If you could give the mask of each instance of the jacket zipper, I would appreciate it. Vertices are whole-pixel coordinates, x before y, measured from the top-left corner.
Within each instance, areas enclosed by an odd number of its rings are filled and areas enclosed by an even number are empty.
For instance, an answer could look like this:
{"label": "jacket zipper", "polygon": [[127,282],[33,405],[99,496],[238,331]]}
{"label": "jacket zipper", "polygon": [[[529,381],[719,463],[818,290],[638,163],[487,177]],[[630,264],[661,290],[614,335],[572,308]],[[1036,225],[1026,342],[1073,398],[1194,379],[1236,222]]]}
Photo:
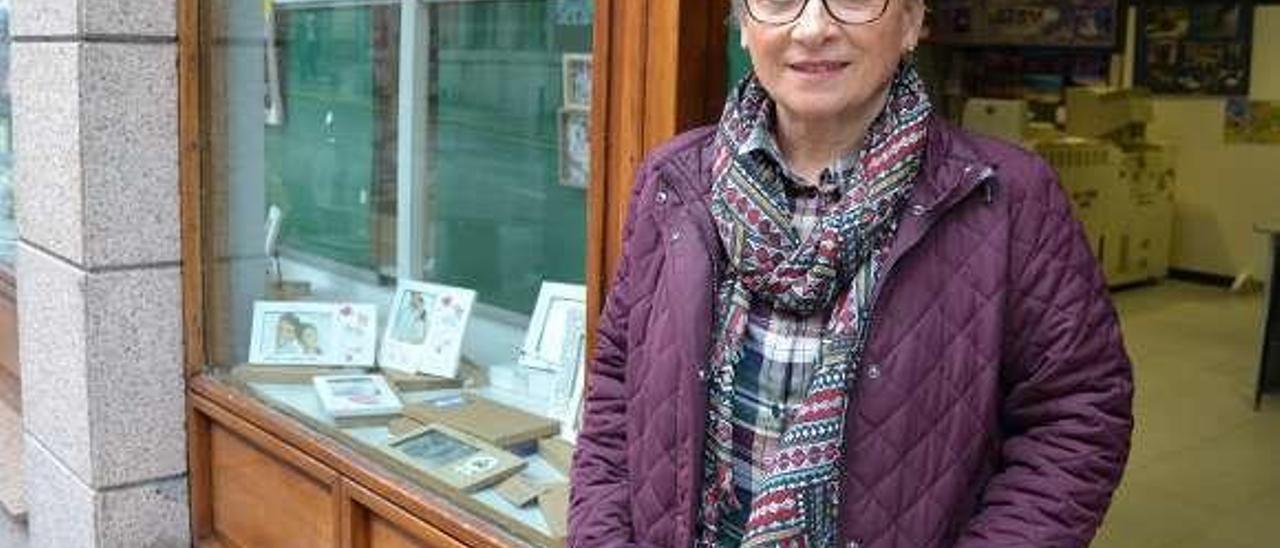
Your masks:
{"label": "jacket zipper", "polygon": [[[901,259],[914,249],[918,243],[932,228],[936,218],[924,227],[918,240],[896,257],[892,258],[879,283],[875,283],[872,295],[870,311],[863,336],[863,347],[860,351],[865,355],[870,346],[871,338],[874,332],[875,321],[878,316],[881,295],[885,286],[892,280],[891,276]],[[946,213],[952,205],[960,203],[975,191],[978,186],[986,187],[985,202],[990,205],[994,200],[994,190],[991,186],[994,182],[994,170],[988,166],[978,173],[978,183],[966,190],[954,199],[946,199],[939,201],[941,213]],[[932,212],[933,208],[919,204],[909,209],[906,213],[923,216]],[[837,533],[837,545],[844,545],[848,538],[840,538],[840,532],[838,528]],[[837,485],[837,493],[840,494],[840,486],[843,482],[843,470]],[[841,436],[847,436],[847,423],[845,433]]]}

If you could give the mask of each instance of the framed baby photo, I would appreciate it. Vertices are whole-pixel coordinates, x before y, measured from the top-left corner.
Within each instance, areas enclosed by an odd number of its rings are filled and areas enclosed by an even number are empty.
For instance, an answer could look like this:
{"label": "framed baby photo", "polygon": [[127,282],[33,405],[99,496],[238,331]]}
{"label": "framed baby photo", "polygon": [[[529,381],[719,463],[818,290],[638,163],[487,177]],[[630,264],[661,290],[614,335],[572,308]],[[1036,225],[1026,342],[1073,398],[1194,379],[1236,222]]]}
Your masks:
{"label": "framed baby photo", "polygon": [[295,365],[353,367],[369,367],[375,363],[378,330],[376,305],[370,304],[267,301],[256,301],[254,308],[249,362],[255,365]]}
{"label": "framed baby photo", "polygon": [[581,54],[569,53],[562,56],[562,71],[564,96],[563,107],[572,108],[588,109],[590,106],[592,90],[592,54]]}
{"label": "framed baby photo", "polygon": [[587,108],[562,108],[559,113],[559,182],[562,186],[585,189],[590,185],[590,144],[589,121],[590,113]]}
{"label": "framed baby photo", "polygon": [[[523,366],[546,372],[549,382],[531,382],[548,400],[550,413],[561,420],[560,436],[572,443],[578,428],[583,394],[586,351],[586,287],[582,285],[543,282],[520,355],[520,362]],[[542,378],[542,374],[530,378]]]}
{"label": "framed baby photo", "polygon": [[515,455],[462,432],[439,424],[431,424],[394,438],[387,442],[385,451],[398,461],[422,472],[432,479],[464,493],[473,492],[498,483],[523,469],[526,462]]}
{"label": "framed baby photo", "polygon": [[312,380],[323,407],[334,418],[377,416],[398,414],[403,408],[401,400],[382,375],[326,375],[314,377]]}
{"label": "framed baby photo", "polygon": [[401,281],[388,316],[378,361],[382,367],[410,373],[421,373],[438,377],[453,378],[457,376],[463,339],[476,293],[471,289],[421,282]]}

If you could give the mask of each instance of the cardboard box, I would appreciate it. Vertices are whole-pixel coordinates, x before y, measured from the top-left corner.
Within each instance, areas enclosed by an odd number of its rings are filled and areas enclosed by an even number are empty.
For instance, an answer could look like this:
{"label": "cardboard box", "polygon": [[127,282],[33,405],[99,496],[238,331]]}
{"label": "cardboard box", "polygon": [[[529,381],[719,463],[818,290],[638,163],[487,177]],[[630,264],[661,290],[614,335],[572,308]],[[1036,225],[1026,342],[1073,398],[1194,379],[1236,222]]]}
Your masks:
{"label": "cardboard box", "polygon": [[425,424],[440,423],[467,433],[500,447],[507,448],[558,435],[560,425],[558,421],[529,413],[476,395],[449,395],[426,402],[406,406],[403,414]]}

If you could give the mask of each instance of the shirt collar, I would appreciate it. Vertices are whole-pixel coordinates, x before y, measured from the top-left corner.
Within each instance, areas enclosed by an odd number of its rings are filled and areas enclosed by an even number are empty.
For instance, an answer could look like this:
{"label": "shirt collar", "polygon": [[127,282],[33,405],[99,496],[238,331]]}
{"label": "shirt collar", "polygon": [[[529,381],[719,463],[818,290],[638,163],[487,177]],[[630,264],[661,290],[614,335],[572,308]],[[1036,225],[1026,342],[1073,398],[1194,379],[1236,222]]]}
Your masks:
{"label": "shirt collar", "polygon": [[839,158],[820,174],[822,181],[804,181],[787,164],[775,137],[773,108],[761,109],[748,134],[736,151],[740,157],[755,154],[771,163],[779,169],[790,188],[816,188],[822,192],[838,191],[843,195],[848,189],[849,185],[858,179],[854,175],[854,171],[858,169],[860,152],[854,151]]}

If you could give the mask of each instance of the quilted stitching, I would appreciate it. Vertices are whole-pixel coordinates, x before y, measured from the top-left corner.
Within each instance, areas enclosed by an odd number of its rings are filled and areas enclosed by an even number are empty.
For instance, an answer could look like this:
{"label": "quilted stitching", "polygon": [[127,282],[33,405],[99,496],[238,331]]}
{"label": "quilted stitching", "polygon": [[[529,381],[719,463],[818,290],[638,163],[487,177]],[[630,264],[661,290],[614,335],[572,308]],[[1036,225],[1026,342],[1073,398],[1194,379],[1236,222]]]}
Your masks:
{"label": "quilted stitching", "polygon": [[[906,220],[898,237],[913,223],[933,224],[910,252],[901,258],[883,287],[866,361],[879,365],[879,376],[861,379],[850,411],[844,508],[845,535],[865,547],[996,546],[1084,546],[1091,538],[1123,469],[1131,427],[1131,371],[1099,272],[1051,172],[1030,154],[988,141],[955,137],[954,130],[941,128],[935,138],[965,142],[919,190],[936,190],[960,161],[999,163],[999,192],[991,203],[976,193],[942,214]],[[694,210],[705,195],[700,154],[709,133],[705,129],[681,137],[654,154],[642,170],[633,197],[622,266],[607,303],[590,378],[586,423],[575,458],[569,546],[677,546],[690,541],[701,447],[696,443],[703,417],[692,417],[706,388],[696,378],[708,341],[712,243],[689,237],[698,231]],[[681,198],[657,205],[652,196],[669,185]]]}

